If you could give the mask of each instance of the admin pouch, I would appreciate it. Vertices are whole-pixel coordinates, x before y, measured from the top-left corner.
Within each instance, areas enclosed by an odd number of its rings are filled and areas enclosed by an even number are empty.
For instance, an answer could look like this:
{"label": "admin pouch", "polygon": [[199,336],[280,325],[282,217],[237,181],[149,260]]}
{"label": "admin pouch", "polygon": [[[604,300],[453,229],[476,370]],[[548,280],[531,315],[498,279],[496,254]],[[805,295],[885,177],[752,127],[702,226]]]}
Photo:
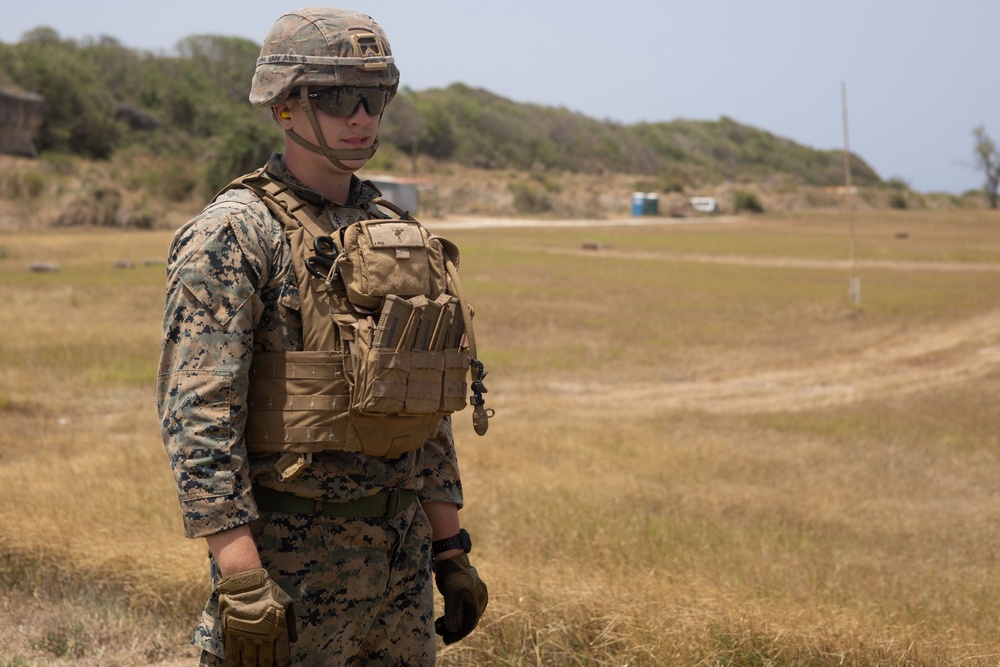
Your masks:
{"label": "admin pouch", "polygon": [[[260,169],[230,185],[252,189],[282,222],[292,250],[292,259],[298,283],[306,351],[254,353],[246,440],[250,454],[280,453],[305,455],[328,450],[356,451],[391,459],[421,447],[433,434],[441,417],[465,408],[470,387],[475,431],[483,436],[493,412],[484,407],[483,365],[477,360],[471,308],[466,300],[458,276],[459,251],[453,243],[432,234],[409,215],[383,199],[373,202],[395,213],[399,218],[362,220],[327,234],[322,210],[302,202]],[[343,374],[331,379],[331,353],[338,358]],[[313,372],[309,367],[318,354],[323,363]]]}
{"label": "admin pouch", "polygon": [[349,300],[359,309],[378,310],[387,296],[394,295],[408,297],[423,295],[435,300],[446,288],[445,258],[441,239],[433,237],[417,220],[368,220],[355,223],[344,228],[342,237],[334,236],[334,243],[340,238],[337,263]]}

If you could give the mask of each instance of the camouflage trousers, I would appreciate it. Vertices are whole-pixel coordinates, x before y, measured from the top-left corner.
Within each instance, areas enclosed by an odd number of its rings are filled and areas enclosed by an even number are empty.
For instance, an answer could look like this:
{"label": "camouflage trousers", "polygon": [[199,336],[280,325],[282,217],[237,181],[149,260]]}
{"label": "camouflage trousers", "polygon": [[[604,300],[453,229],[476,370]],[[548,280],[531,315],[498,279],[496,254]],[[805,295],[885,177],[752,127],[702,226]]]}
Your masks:
{"label": "camouflage trousers", "polygon": [[[431,574],[430,525],[418,501],[389,519],[350,519],[267,513],[250,525],[263,563],[273,580],[293,598],[298,622],[298,640],[292,647],[292,665],[334,667],[364,665],[422,666],[435,664],[435,636],[433,626],[433,588]],[[218,611],[218,599],[214,589],[192,642],[203,649],[201,666],[226,667]],[[220,575],[212,561],[213,585]]]}

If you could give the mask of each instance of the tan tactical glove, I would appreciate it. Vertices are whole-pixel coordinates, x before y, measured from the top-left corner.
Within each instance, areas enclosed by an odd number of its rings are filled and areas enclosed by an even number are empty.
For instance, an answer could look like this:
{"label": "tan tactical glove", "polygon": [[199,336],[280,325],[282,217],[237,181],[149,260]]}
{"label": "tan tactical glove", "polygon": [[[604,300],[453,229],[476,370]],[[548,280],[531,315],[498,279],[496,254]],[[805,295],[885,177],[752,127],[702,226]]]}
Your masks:
{"label": "tan tactical glove", "polygon": [[287,667],[290,663],[290,643],[297,641],[297,629],[292,600],[279,586],[272,581],[265,569],[256,569],[222,578],[217,585],[224,648],[229,667]]}
{"label": "tan tactical glove", "polygon": [[466,553],[453,558],[436,561],[434,565],[436,584],[444,599],[444,615],[435,621],[435,632],[442,636],[445,644],[451,644],[464,638],[475,628],[488,604],[488,593],[486,585],[479,577],[477,570],[472,566]]}

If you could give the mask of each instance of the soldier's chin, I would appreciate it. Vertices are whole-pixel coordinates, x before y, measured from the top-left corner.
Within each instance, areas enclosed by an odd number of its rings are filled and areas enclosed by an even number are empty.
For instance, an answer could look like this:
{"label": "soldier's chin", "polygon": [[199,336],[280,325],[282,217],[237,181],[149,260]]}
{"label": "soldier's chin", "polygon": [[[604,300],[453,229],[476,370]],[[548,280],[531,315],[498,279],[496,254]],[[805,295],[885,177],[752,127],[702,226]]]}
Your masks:
{"label": "soldier's chin", "polygon": [[348,170],[352,172],[359,170],[366,165],[369,159],[361,159],[347,160],[341,159],[340,161],[343,166]]}

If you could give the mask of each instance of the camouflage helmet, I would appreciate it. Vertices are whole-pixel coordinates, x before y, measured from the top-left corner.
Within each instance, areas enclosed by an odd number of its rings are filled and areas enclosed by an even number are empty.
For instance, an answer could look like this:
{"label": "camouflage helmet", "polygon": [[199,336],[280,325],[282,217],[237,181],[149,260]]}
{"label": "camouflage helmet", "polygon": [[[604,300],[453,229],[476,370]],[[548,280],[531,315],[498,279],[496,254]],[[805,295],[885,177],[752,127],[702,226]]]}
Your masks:
{"label": "camouflage helmet", "polygon": [[382,29],[370,16],[338,8],[316,7],[289,12],[279,18],[266,35],[253,78],[249,100],[254,106],[273,107],[286,100],[290,92],[303,86],[341,86],[384,87],[390,89],[389,100],[395,95],[398,86],[399,72],[394,62],[389,43]]}

